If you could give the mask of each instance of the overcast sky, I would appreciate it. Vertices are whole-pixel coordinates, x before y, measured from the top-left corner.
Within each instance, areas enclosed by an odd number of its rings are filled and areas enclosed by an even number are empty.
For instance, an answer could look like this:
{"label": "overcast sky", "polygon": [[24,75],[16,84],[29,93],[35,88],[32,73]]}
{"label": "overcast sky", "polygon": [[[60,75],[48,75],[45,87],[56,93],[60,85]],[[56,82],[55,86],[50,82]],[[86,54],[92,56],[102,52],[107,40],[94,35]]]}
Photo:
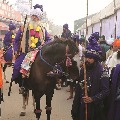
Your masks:
{"label": "overcast sky", "polygon": [[[86,2],[87,0],[38,0],[33,0],[33,5],[38,4],[42,4],[44,9],[44,11],[46,11],[49,18],[53,19],[53,22],[58,25],[63,25],[64,23],[68,23],[69,25],[70,30],[73,31],[74,24],[74,20],[79,19],[86,16]],[[88,13],[89,15],[100,11],[101,10],[111,3],[114,0],[89,0],[87,1],[89,1],[89,13]],[[13,3],[16,1],[14,0],[8,0],[12,3]]]}

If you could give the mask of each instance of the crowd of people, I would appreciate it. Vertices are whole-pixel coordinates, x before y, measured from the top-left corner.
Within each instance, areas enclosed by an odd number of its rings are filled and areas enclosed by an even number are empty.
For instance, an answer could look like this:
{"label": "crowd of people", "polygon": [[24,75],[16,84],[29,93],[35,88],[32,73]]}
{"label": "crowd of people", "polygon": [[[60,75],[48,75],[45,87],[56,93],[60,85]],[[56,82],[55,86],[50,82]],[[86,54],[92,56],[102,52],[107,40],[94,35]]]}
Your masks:
{"label": "crowd of people", "polygon": [[[85,120],[86,118],[85,114],[87,109],[87,119],[90,120],[120,120],[120,114],[119,116],[120,106],[120,39],[118,35],[117,39],[110,38],[109,40],[105,40],[105,36],[104,35],[100,37],[98,32],[92,33],[90,37],[85,41],[85,39],[84,38],[80,38],[76,33],[72,35],[69,29],[68,28],[68,24],[64,24],[66,25],[63,25],[63,32],[61,36],[65,38],[65,39],[72,38],[77,45],[78,45],[79,51],[79,56],[81,63],[79,67],[80,71],[80,75],[79,80],[75,81],[76,83],[74,84],[73,79],[69,85],[70,85],[70,97],[67,99],[70,99],[74,97],[73,102],[72,108],[71,112],[73,120]],[[85,80],[84,76],[86,76],[87,86],[86,88],[85,87]],[[73,91],[75,88],[75,96],[73,96]],[[87,95],[85,95],[85,89],[87,90]],[[84,73],[84,69],[86,69],[86,74]],[[84,57],[85,59],[85,67],[84,64]],[[85,47],[85,42],[87,46]],[[87,107],[86,109],[86,105],[87,103]],[[66,28],[66,33],[65,31]]]}
{"label": "crowd of people", "polygon": [[[68,99],[73,98],[73,103],[71,113],[73,120],[85,120],[86,116],[85,113],[87,109],[87,113],[88,120],[120,120],[120,113],[119,115],[120,107],[120,38],[115,39],[111,39],[106,41],[104,36],[100,37],[98,32],[92,33],[90,37],[85,42],[85,38],[81,38],[76,34],[72,34],[69,28],[68,24],[63,24],[63,32],[60,38],[65,38],[66,40],[71,39],[75,42],[79,49],[78,61],[80,61],[79,68],[79,76],[80,76],[78,80],[73,80],[64,78],[58,79],[56,89],[59,90],[64,86],[70,86],[70,95]],[[17,78],[21,72],[23,78],[25,77],[29,77],[30,71],[31,66],[34,61],[30,58],[35,58],[37,51],[30,54],[27,54],[42,46],[48,43],[51,39],[49,36],[47,31],[43,25],[41,21],[42,17],[43,7],[42,5],[36,4],[31,11],[31,20],[25,24],[24,29],[22,24],[19,29],[15,35],[16,26],[10,21],[9,30],[5,35],[4,42],[3,40],[4,46],[4,54],[1,49],[0,63],[0,89],[3,85],[2,76],[2,69],[1,64],[3,56],[6,63],[3,68],[3,72],[4,72],[8,64],[9,66],[13,65],[13,57],[15,57],[14,67],[12,76],[12,80],[18,80]],[[54,40],[58,39],[58,36],[54,36]],[[29,63],[25,61],[29,59]],[[23,41],[24,38],[27,41]],[[75,91],[75,97],[73,94]],[[17,81],[18,83],[21,81]]]}

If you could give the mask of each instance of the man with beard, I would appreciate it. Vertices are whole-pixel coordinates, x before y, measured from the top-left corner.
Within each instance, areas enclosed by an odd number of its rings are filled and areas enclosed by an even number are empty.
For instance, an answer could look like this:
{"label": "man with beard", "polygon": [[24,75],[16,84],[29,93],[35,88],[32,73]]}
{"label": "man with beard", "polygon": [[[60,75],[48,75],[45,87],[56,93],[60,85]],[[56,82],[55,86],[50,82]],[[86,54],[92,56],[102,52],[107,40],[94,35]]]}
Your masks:
{"label": "man with beard", "polygon": [[119,51],[120,47],[120,39],[116,39],[113,43],[114,48],[115,50],[114,51],[116,52],[112,52],[114,53],[110,56],[109,57],[107,61],[106,62],[106,66],[108,67],[109,71],[109,76],[111,73],[111,71],[113,68],[114,67],[118,64],[120,64],[120,49]]}
{"label": "man with beard", "polygon": [[117,39],[114,44],[115,44],[118,49],[117,52],[113,53],[113,55],[110,61],[110,64],[112,67],[110,78],[111,78],[110,91],[109,100],[108,98],[109,102],[108,100],[109,105],[108,103],[109,107],[108,116],[107,120],[120,120],[120,39]]}
{"label": "man with beard", "polygon": [[[24,27],[24,31],[23,32],[22,26],[19,30],[16,36],[15,40],[15,44],[14,49],[16,56],[18,56],[14,65],[14,70],[18,72],[19,74],[20,70],[21,64],[23,61],[26,55],[29,51],[34,50],[42,45],[50,41],[51,40],[49,36],[47,31],[43,25],[41,19],[42,21],[43,13],[43,6],[38,4],[37,3],[34,7],[34,9],[31,9],[30,13],[31,17],[30,21],[26,23]],[[21,72],[25,77],[27,76],[25,74]],[[13,74],[13,78],[14,80],[14,75],[17,76],[15,75],[17,74]],[[19,70],[15,70],[18,69],[18,65],[19,66]],[[14,71],[12,72],[14,73]]]}
{"label": "man with beard", "polygon": [[72,35],[70,30],[68,28],[68,24],[64,24],[63,27],[63,31],[61,37],[67,39],[71,38]]}
{"label": "man with beard", "polygon": [[[14,65],[14,67],[12,77],[12,81],[14,81],[20,85],[18,86],[24,88],[24,85],[21,78],[21,73],[24,74],[21,72],[20,74],[21,66],[21,65],[26,56],[29,51],[33,51],[41,45],[42,45],[50,41],[51,40],[49,36],[47,31],[43,25],[41,19],[42,21],[43,13],[43,6],[38,4],[37,3],[34,7],[34,9],[31,9],[30,13],[31,17],[30,21],[28,23],[28,19],[27,22],[24,26],[25,27],[21,26],[16,35],[14,44],[14,48],[16,59]],[[25,97],[27,98],[26,96],[22,95],[24,96],[23,109],[20,115],[23,116],[25,115],[25,111],[26,107],[27,99],[25,99]],[[25,95],[27,90],[24,91]],[[22,76],[25,77],[26,77],[26,75]],[[24,31],[23,29],[24,27]],[[29,67],[31,67],[30,65]]]}
{"label": "man with beard", "polygon": [[99,61],[102,53],[101,47],[97,44],[97,40],[95,36],[91,35],[88,40],[89,40],[89,43],[86,49],[85,55],[86,61],[85,65],[86,67],[86,72],[87,90],[87,96],[85,96],[84,81],[84,68],[81,68],[80,73],[80,77],[78,82],[76,86],[74,99],[73,101],[72,110],[71,112],[73,120],[85,120],[86,116],[85,115],[86,107],[85,109],[85,104],[87,104],[88,110],[87,108],[88,115],[87,113],[88,119],[89,120],[106,120],[106,115],[104,109],[104,103],[103,105],[104,100],[109,93],[109,78],[106,71],[104,71],[102,66]]}

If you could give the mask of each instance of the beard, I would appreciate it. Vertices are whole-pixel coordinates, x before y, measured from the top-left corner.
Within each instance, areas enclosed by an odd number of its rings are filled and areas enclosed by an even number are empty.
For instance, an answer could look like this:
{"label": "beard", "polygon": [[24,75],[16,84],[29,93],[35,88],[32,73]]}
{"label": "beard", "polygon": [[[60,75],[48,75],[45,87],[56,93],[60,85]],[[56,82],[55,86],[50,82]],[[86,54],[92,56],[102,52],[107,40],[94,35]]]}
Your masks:
{"label": "beard", "polygon": [[120,51],[118,51],[117,54],[117,59],[120,59]]}
{"label": "beard", "polygon": [[94,66],[95,62],[91,63],[90,64],[87,60],[86,63],[86,69],[90,70],[94,68]]}
{"label": "beard", "polygon": [[39,24],[39,21],[34,21],[34,19],[32,19],[30,20],[30,24],[34,25],[33,26],[33,29],[36,29]]}

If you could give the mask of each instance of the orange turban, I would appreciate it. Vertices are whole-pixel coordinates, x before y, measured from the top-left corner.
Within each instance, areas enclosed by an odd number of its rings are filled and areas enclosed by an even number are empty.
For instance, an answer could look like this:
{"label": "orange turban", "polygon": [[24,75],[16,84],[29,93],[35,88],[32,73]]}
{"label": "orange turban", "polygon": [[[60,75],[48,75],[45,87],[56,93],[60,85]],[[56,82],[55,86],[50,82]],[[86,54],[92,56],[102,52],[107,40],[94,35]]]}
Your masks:
{"label": "orange turban", "polygon": [[115,39],[114,43],[113,41],[113,46],[120,47],[120,39]]}

